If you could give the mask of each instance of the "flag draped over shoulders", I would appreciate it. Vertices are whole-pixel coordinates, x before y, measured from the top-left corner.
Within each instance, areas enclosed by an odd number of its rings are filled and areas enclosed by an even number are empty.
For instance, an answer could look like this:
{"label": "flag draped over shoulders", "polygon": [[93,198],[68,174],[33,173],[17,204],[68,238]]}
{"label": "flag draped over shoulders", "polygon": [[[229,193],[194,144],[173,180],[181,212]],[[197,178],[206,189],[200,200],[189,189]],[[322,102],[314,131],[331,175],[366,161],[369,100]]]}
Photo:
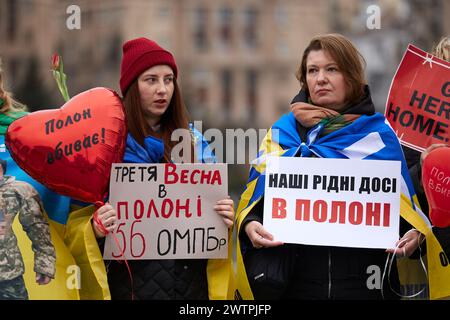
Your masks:
{"label": "flag draped over shoulders", "polygon": [[[402,178],[400,215],[414,227],[427,236],[428,262],[435,266],[430,272],[429,282],[431,299],[450,295],[450,283],[449,272],[442,269],[438,270],[436,265],[439,254],[435,255],[437,250],[442,251],[431,231],[431,225],[427,218],[415,209],[418,204],[400,144],[394,132],[381,114],[363,115],[348,125],[342,128],[323,136],[319,135],[324,128],[324,124],[320,123],[310,129],[304,142],[300,138],[296,126],[296,120],[293,114],[289,113],[281,117],[269,130],[260,147],[258,158],[254,160],[250,170],[246,188],[241,197],[237,211],[237,233],[244,232],[242,223],[247,215],[262,198],[264,194],[265,180],[265,161],[267,156],[294,157],[309,157],[314,156],[324,158],[386,160],[401,161],[401,170]],[[238,295],[245,299],[252,299],[253,297],[247,278],[238,235],[237,250],[237,275]],[[441,283],[435,279],[449,279],[446,285]],[[434,246],[428,244],[433,242]]]}

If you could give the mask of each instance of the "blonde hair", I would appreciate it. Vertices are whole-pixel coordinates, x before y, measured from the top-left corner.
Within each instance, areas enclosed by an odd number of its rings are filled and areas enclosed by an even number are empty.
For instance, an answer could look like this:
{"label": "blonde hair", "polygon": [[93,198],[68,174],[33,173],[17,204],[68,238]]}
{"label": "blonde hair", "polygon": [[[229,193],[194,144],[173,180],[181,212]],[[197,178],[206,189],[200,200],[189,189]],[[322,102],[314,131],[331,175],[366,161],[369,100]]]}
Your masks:
{"label": "blonde hair", "polygon": [[440,41],[434,48],[432,54],[438,57],[439,58],[450,62],[450,37],[448,36],[444,36]]}
{"label": "blonde hair", "polygon": [[26,106],[17,101],[13,99],[11,93],[10,93],[4,89],[3,84],[3,76],[2,63],[0,58],[0,97],[3,101],[3,105],[0,106],[0,113],[2,114],[10,112],[25,111],[27,110]]}

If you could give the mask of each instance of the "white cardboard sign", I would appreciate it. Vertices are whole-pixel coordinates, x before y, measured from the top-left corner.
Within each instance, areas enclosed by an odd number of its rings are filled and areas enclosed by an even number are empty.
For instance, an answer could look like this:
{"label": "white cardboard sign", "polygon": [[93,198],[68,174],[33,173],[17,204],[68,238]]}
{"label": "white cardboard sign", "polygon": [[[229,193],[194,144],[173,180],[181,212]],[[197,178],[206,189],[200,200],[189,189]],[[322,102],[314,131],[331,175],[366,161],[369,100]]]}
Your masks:
{"label": "white cardboard sign", "polygon": [[275,240],[291,243],[330,246],[376,248],[392,248],[399,237],[399,225],[401,170],[401,163],[397,161],[388,161],[282,157],[268,157],[265,184],[264,213],[264,227],[273,235]]}

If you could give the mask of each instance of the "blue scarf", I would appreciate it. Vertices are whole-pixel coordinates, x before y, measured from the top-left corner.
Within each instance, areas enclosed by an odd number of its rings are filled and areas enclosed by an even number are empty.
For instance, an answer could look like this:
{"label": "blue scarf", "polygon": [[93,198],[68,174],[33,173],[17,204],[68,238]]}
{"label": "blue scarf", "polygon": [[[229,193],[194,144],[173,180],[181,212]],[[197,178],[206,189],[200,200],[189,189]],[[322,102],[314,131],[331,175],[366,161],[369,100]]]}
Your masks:
{"label": "blue scarf", "polygon": [[129,132],[127,136],[126,147],[125,152],[123,160],[124,163],[158,163],[162,161],[164,156],[164,145],[161,139],[156,138],[152,136],[149,136],[144,139],[144,146],[142,146],[134,139]]}
{"label": "blue scarf", "polygon": [[[134,139],[130,133],[128,132],[125,152],[123,160],[124,163],[158,163],[162,162],[164,155],[164,144],[162,140],[151,136],[146,137],[144,140],[144,146],[142,146]],[[194,128],[190,123],[189,127],[193,135],[197,159],[200,163],[215,163],[216,161],[215,156],[208,143],[200,132]]]}

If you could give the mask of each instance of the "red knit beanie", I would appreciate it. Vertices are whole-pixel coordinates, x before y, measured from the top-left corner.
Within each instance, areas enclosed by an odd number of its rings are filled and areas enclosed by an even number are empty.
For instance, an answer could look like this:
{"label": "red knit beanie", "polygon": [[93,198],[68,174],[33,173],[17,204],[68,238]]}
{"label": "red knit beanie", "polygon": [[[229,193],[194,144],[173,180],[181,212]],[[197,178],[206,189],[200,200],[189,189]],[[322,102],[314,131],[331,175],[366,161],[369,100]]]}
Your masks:
{"label": "red knit beanie", "polygon": [[174,73],[174,76],[177,77],[177,67],[173,55],[161,47],[156,42],[143,37],[127,41],[123,46],[123,55],[121,65],[120,88],[124,97],[129,87],[136,78],[144,71],[156,65],[167,65],[171,67]]}

